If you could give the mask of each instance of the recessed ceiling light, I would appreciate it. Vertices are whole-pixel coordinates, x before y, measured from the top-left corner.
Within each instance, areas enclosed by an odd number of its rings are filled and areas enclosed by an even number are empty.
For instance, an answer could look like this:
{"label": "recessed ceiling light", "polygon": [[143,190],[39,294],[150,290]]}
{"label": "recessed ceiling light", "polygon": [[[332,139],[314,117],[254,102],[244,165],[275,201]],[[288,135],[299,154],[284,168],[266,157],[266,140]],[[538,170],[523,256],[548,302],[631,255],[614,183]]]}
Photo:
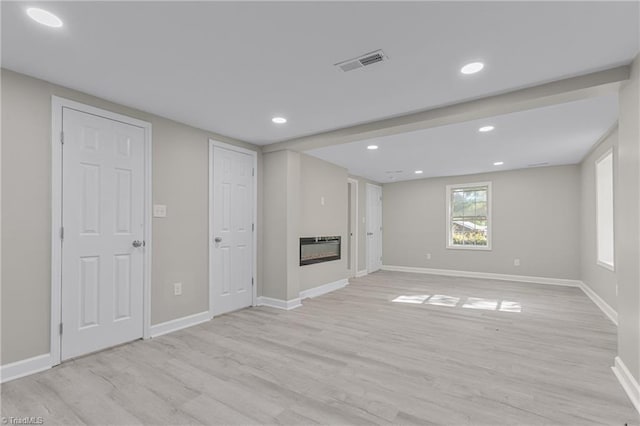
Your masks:
{"label": "recessed ceiling light", "polygon": [[378,148],[378,146],[376,145],[371,145],[367,146],[367,149],[370,150],[377,150]]}
{"label": "recessed ceiling light", "polygon": [[273,123],[279,124],[283,124],[287,122],[287,119],[283,117],[273,117],[272,120]]}
{"label": "recessed ceiling light", "polygon": [[42,9],[33,7],[27,9],[26,12],[30,18],[43,25],[51,27],[58,28],[63,26],[62,20],[52,13]]}
{"label": "recessed ceiling light", "polygon": [[473,62],[463,66],[460,71],[461,73],[466,74],[472,74],[476,73],[480,71],[484,68],[484,64],[481,62]]}
{"label": "recessed ceiling light", "polygon": [[489,132],[495,129],[495,127],[491,125],[489,125],[481,127],[477,130],[480,132]]}
{"label": "recessed ceiling light", "polygon": [[496,162],[494,162],[493,165],[495,166],[499,166],[504,164],[504,162],[500,161]]}
{"label": "recessed ceiling light", "polygon": [[413,172],[416,174],[421,174],[424,172],[421,170],[417,170]]}

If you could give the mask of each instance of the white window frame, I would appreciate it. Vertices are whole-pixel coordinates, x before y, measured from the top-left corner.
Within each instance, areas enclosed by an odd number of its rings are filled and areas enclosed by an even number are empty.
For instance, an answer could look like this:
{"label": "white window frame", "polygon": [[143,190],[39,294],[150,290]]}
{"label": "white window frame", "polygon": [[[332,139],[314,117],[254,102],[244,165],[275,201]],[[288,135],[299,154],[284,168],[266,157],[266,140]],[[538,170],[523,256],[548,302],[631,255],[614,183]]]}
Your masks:
{"label": "white window frame", "polygon": [[[488,251],[492,250],[492,183],[489,181],[485,182],[480,182],[459,184],[447,185],[446,188],[446,249],[463,250],[475,250]],[[479,187],[487,187],[487,246],[454,245],[453,243],[451,230],[452,220],[452,191],[456,189],[465,188],[476,188]]]}
{"label": "white window frame", "polygon": [[613,197],[615,197],[614,178],[615,174],[614,169],[614,162],[613,149],[609,147],[595,162],[594,168],[595,190],[595,198],[596,204],[595,208],[596,218],[596,264],[611,271],[615,271],[615,225],[612,230],[612,255],[613,259],[611,263],[602,260],[601,258],[600,235],[599,200],[602,195],[599,193],[598,182],[599,177],[598,172],[598,167],[607,157],[611,156],[611,176],[612,188],[611,195],[613,204]]}

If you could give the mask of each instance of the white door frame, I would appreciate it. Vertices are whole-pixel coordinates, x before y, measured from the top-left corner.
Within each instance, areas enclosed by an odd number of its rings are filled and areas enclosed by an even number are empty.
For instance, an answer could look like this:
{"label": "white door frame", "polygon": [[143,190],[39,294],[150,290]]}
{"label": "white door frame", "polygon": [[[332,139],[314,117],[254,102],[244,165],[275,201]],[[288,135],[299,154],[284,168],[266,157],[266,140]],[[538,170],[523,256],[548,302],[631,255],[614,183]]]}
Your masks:
{"label": "white door frame", "polygon": [[252,183],[253,187],[253,206],[252,219],[254,226],[252,238],[252,275],[254,282],[252,293],[252,306],[256,306],[257,302],[257,294],[258,280],[256,275],[257,267],[257,235],[258,231],[257,212],[257,194],[258,190],[257,183],[257,152],[233,145],[218,141],[213,139],[209,139],[209,235],[208,239],[209,257],[209,317],[213,319],[213,287],[214,283],[213,270],[213,251],[211,248],[214,236],[213,233],[213,216],[214,208],[213,203],[214,175],[213,171],[214,159],[214,147],[217,147],[241,153],[250,155],[253,161],[253,170],[254,170]]}
{"label": "white door frame", "polygon": [[62,148],[63,108],[71,109],[142,128],[144,132],[144,184],[145,188],[144,205],[144,236],[145,246],[143,253],[143,338],[148,339],[150,335],[150,312],[152,229],[152,127],[151,123],[56,96],[52,96],[52,131],[51,135],[52,147],[52,196],[51,247],[51,306],[50,349],[51,365],[61,364],[61,341],[62,337],[60,333],[61,307],[62,242],[61,238],[62,216]]}
{"label": "white door frame", "polygon": [[[372,266],[370,262],[370,251],[371,247],[370,240],[366,234],[366,247],[367,251],[366,254],[366,265],[367,273],[372,273]],[[369,191],[367,190],[366,193],[366,221],[365,232],[368,232],[368,228],[371,221],[371,215],[369,197]],[[367,189],[371,187],[375,187],[380,189],[380,194],[382,194],[382,186],[369,183],[367,183]],[[380,245],[382,248],[383,242],[383,232],[381,228],[380,230]],[[382,219],[382,203],[380,200],[380,216]],[[382,257],[382,251],[378,254]],[[380,223],[380,228],[382,227],[382,223]],[[382,264],[382,261],[379,262]]]}
{"label": "white door frame", "polygon": [[[352,265],[353,269],[354,277],[357,277],[358,271],[358,260],[359,232],[358,233],[359,225],[359,213],[358,209],[359,205],[359,184],[358,179],[348,178],[348,183],[353,185],[351,189],[355,189],[355,204],[352,208],[351,214],[355,214],[355,229],[351,229],[354,235],[352,240],[355,250],[354,259],[352,259]],[[348,202],[351,203],[351,197]],[[349,217],[349,221],[351,221],[351,217]]]}

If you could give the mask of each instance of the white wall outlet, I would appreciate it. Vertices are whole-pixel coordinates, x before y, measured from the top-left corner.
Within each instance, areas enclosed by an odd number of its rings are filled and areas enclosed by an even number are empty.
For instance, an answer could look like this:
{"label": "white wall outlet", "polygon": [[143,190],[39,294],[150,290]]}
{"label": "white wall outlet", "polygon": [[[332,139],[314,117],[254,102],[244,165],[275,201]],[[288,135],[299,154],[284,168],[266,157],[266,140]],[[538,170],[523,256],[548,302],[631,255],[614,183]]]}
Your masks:
{"label": "white wall outlet", "polygon": [[325,204],[325,198],[326,197],[322,196],[320,198],[320,203],[323,207]]}
{"label": "white wall outlet", "polygon": [[166,217],[167,213],[167,206],[158,204],[153,206],[153,216],[157,218],[164,217]]}
{"label": "white wall outlet", "polygon": [[426,255],[426,259],[429,260],[431,260],[431,253],[427,253]]}
{"label": "white wall outlet", "polygon": [[179,296],[182,295],[182,283],[178,282],[173,284],[174,288],[174,294],[175,296]]}
{"label": "white wall outlet", "polygon": [[515,267],[516,266],[520,266],[520,260],[519,258],[515,258],[513,263]]}

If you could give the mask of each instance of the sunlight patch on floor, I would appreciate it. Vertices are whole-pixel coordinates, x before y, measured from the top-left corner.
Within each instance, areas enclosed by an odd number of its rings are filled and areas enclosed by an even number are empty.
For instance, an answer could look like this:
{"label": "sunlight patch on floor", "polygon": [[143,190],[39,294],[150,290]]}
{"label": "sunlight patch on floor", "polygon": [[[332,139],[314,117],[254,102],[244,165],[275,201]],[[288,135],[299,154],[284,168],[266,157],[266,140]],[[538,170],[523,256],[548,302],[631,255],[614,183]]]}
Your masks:
{"label": "sunlight patch on floor", "polygon": [[455,307],[458,303],[460,299],[459,298],[446,295],[435,295],[425,303],[438,306],[444,306]]}
{"label": "sunlight patch on floor", "polygon": [[390,301],[395,303],[418,304],[424,304],[447,307],[455,307],[459,306],[463,308],[507,312],[513,312],[518,313],[523,311],[520,302],[472,297],[468,297],[461,302],[461,298],[447,295],[438,295],[400,295]]}
{"label": "sunlight patch on floor", "polygon": [[399,296],[396,298],[391,301],[393,302],[400,303],[421,304],[428,298],[431,297],[428,295],[416,295],[412,296]]}
{"label": "sunlight patch on floor", "polygon": [[473,297],[468,297],[466,303],[461,307],[465,308],[474,309],[495,310],[499,304],[497,300],[486,299]]}

